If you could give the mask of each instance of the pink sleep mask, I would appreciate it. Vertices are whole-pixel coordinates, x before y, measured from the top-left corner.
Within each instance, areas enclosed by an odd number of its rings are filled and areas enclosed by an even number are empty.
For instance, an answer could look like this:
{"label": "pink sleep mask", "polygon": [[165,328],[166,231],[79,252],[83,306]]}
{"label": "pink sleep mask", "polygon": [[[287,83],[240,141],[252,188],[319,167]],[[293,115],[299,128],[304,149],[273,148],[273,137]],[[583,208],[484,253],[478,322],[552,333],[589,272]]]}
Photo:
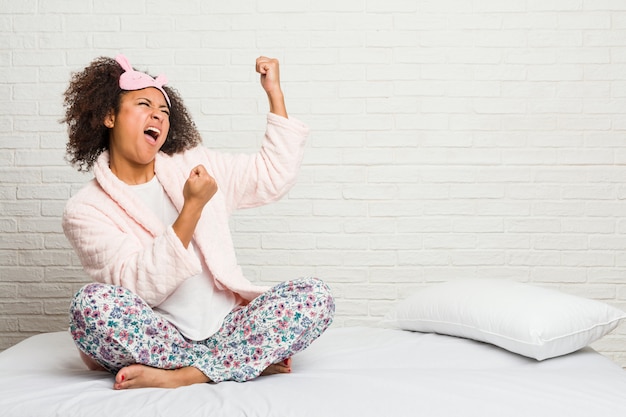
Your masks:
{"label": "pink sleep mask", "polygon": [[131,91],[152,87],[157,88],[164,96],[169,106],[171,106],[170,100],[163,87],[167,83],[167,79],[165,75],[160,75],[156,77],[156,79],[147,74],[134,70],[125,56],[121,54],[118,54],[115,59],[125,71],[119,78],[119,86],[122,90]]}

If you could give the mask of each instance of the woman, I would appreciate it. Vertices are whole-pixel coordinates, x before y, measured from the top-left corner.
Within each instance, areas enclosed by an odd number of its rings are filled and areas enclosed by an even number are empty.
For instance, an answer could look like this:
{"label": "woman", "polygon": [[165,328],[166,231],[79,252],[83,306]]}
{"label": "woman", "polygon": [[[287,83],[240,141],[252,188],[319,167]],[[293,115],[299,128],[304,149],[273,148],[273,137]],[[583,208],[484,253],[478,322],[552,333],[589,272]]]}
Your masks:
{"label": "woman", "polygon": [[107,370],[115,374],[114,389],[145,387],[176,387],[195,383],[250,380],[260,375],[291,372],[291,356],[305,348],[331,324],[335,304],[327,286],[315,277],[284,282],[272,288],[258,287],[246,279],[237,263],[227,217],[236,209],[259,206],[280,199],[293,186],[302,158],[308,128],[295,119],[288,117],[280,84],[278,60],[262,57],[257,59],[256,68],[269,101],[266,133],[260,151],[253,155],[222,154],[200,146],[201,138],[178,93],[167,85],[165,76],[155,78],[134,70],[123,55],[113,59],[101,57],[73,77],[64,96],[69,137],[67,148],[69,161],[81,171],[93,170],[95,178],[67,202],[62,226],[88,275],[96,282],[81,288],[71,301],[70,332],[89,369]]}

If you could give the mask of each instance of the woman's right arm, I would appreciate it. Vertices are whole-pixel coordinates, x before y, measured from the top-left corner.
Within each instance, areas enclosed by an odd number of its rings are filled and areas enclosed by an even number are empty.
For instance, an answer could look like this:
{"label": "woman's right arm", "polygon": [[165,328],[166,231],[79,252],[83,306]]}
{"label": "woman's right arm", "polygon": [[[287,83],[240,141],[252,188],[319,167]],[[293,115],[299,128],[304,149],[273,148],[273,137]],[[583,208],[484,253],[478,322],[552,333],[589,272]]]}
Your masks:
{"label": "woman's right arm", "polygon": [[184,280],[201,272],[202,267],[200,261],[191,249],[187,249],[172,226],[167,227],[156,235],[151,234],[121,212],[112,212],[94,202],[84,201],[71,201],[66,208],[63,219],[63,229],[79,258],[87,274],[95,281],[125,287],[141,297],[151,306],[156,306],[166,299]]}
{"label": "woman's right arm", "polygon": [[198,165],[192,169],[183,189],[184,202],[183,207],[178,217],[172,226],[174,231],[185,248],[187,248],[193,237],[194,232],[201,215],[204,207],[217,191],[218,187],[214,178],[210,176],[203,165]]}

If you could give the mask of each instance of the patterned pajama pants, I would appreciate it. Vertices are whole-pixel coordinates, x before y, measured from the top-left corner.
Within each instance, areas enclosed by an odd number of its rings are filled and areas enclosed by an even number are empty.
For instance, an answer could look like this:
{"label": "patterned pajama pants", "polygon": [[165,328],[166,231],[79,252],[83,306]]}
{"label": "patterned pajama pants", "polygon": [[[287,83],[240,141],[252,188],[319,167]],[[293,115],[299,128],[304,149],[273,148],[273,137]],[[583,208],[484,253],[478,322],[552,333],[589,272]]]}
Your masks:
{"label": "patterned pajama pants", "polygon": [[255,378],[271,364],[280,362],[303,350],[326,330],[331,323],[335,308],[333,298],[327,285],[317,278],[304,278],[278,284],[243,307],[236,308],[225,317],[221,327],[214,335],[203,341],[192,341],[187,339],[161,315],[154,311],[138,296],[122,287],[96,283],[86,285],[74,296],[70,310],[70,331],[78,348],[114,374],[122,368],[131,364],[137,363],[163,369],[174,369],[189,366],[196,367],[214,382],[230,380],[241,382]]}

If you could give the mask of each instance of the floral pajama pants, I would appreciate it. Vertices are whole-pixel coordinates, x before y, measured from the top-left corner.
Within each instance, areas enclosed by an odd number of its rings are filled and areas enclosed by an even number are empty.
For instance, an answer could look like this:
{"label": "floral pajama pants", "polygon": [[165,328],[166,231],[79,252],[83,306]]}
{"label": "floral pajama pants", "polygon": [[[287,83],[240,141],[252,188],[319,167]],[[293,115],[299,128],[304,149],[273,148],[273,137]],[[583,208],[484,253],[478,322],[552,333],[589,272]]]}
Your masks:
{"label": "floral pajama pants", "polygon": [[123,287],[97,283],[89,284],[80,289],[73,299],[70,308],[70,331],[78,348],[112,373],[116,373],[123,367],[136,363],[163,369],[174,369],[189,366],[196,367],[214,382],[230,380],[241,382],[256,378],[271,364],[280,362],[303,350],[326,330],[331,323],[335,308],[333,298],[327,285],[317,278],[303,278],[278,284],[246,305],[236,308],[225,317],[221,327],[214,335],[203,341],[192,341],[186,338],[162,316],[153,310],[139,297]]}

